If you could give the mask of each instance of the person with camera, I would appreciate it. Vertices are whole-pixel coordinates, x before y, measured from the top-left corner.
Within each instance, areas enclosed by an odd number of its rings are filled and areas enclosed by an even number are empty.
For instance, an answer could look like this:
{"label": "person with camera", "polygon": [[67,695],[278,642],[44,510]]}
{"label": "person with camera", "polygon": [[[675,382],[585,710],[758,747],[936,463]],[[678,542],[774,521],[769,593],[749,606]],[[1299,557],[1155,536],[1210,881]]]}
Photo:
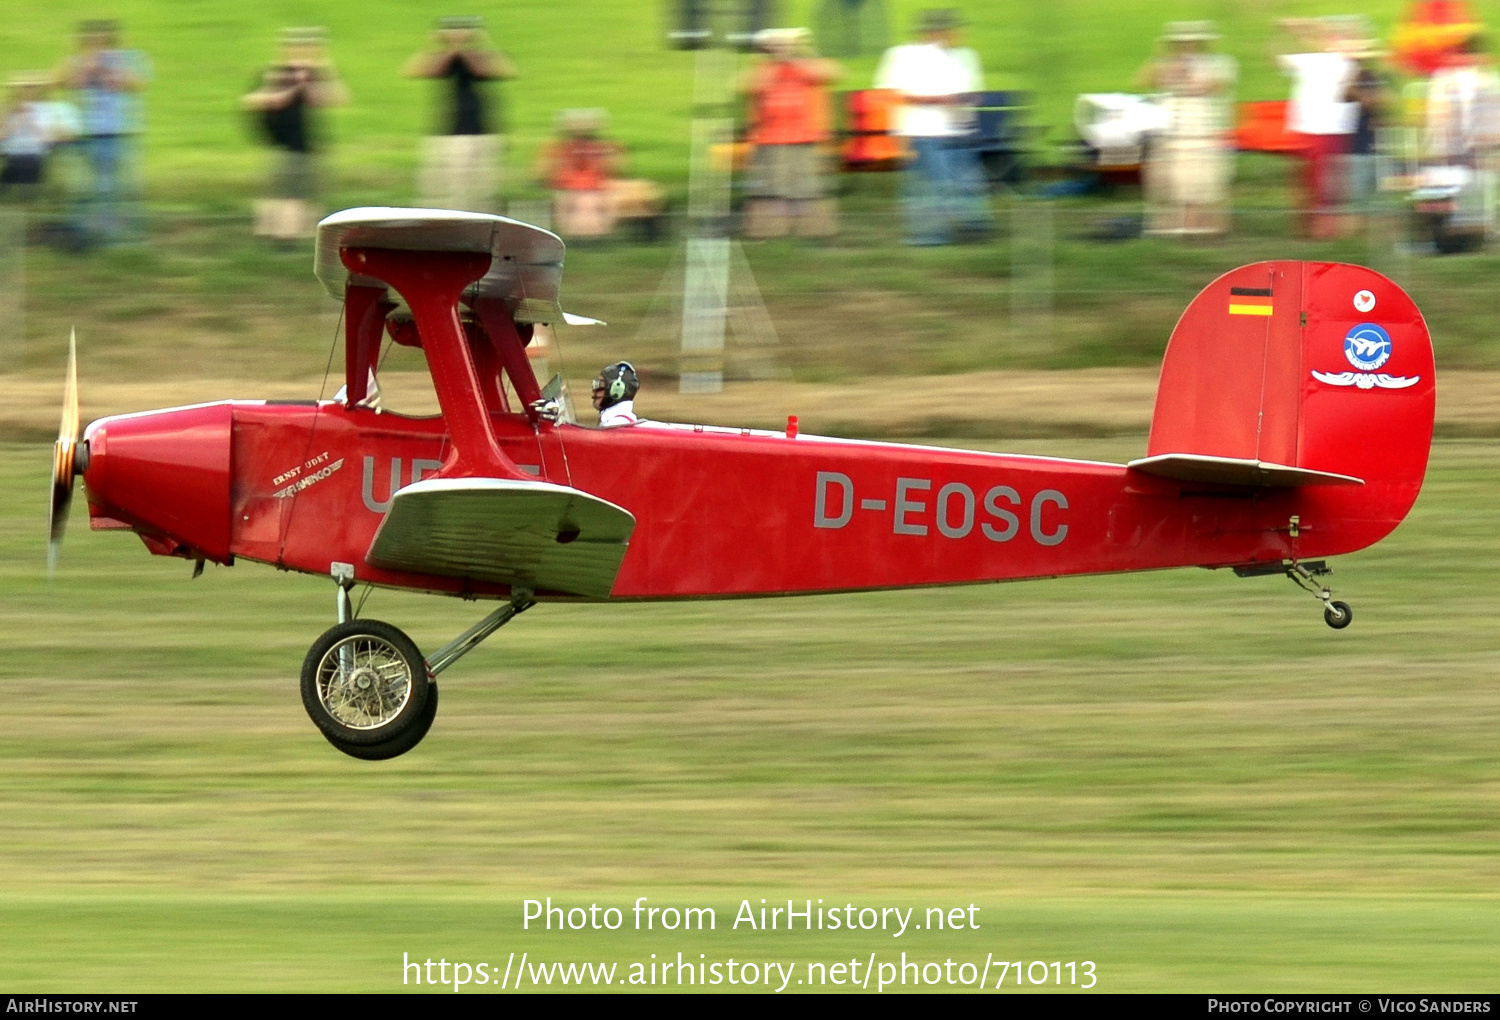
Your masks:
{"label": "person with camera", "polygon": [[318,192],[317,153],[321,143],[316,130],[315,110],[348,102],[348,93],[326,52],[326,33],[321,28],[296,28],[283,31],[281,59],[264,72],[259,88],[243,97],[243,107],[257,117],[264,134],[277,153],[268,196],[255,202],[255,234],[284,242],[311,235],[320,214],[315,204]]}
{"label": "person with camera", "polygon": [[488,83],[514,78],[516,69],[506,55],[492,47],[479,17],[446,17],[440,20],[427,48],[410,58],[403,71],[407,77],[428,79],[440,83],[440,112],[438,131],[424,139],[417,186],[419,204],[428,207],[480,212],[493,212],[500,183],[500,169],[504,156],[503,123]]}

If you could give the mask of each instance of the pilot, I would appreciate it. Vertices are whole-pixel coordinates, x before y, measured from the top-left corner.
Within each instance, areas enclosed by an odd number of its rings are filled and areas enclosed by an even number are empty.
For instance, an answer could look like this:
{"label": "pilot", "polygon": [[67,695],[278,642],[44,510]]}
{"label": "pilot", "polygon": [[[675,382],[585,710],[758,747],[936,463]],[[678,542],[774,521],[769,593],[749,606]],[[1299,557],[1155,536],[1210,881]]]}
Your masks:
{"label": "pilot", "polygon": [[639,388],[639,379],[632,365],[627,362],[619,362],[605,367],[592,383],[592,404],[600,414],[599,427],[607,428],[637,424],[638,419],[633,410],[633,399]]}

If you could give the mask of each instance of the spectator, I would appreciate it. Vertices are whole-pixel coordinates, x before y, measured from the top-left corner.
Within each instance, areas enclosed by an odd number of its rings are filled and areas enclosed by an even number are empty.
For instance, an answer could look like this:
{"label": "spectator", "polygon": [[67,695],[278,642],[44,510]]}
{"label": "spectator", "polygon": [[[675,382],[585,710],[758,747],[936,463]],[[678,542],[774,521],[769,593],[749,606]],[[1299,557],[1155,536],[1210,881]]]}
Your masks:
{"label": "spectator", "polygon": [[741,87],[750,99],[750,142],[754,146],[752,195],[746,203],[744,232],[751,237],[783,236],[792,228],[804,236],[829,236],[837,231],[835,200],[829,197],[824,166],[830,123],[828,85],[841,74],[835,62],[814,58],[807,29],[767,29],[756,34],[756,45],[767,57],[750,71]]}
{"label": "spectator", "polygon": [[32,75],[39,87],[34,107],[46,125],[50,143],[47,174],[53,173],[53,165],[60,149],[74,145],[81,138],[82,124],[79,109],[70,102],[51,98],[51,91],[56,81],[47,73],[37,72]]}
{"label": "spectator", "polygon": [[48,81],[44,76],[33,74],[17,74],[10,79],[8,100],[0,115],[0,156],[4,157],[0,170],[0,196],[8,197],[15,196],[28,203],[35,195],[43,181],[46,160],[53,142],[52,127],[43,101]]}
{"label": "spectator", "polygon": [[118,22],[106,20],[82,21],[77,32],[78,52],[65,61],[58,76],[67,86],[79,91],[82,129],[81,146],[89,174],[88,198],[79,226],[92,243],[110,244],[119,240],[125,228],[123,204],[139,191],[135,138],[141,127],[139,94],[150,80],[149,64],[141,52],[121,48]]}
{"label": "spectator", "polygon": [[983,72],[975,51],[958,46],[962,17],[953,9],[924,10],[918,21],[922,42],[890,48],[883,56],[876,74],[875,86],[900,92],[902,103],[897,121],[897,133],[905,137],[912,150],[904,181],[908,244],[926,246],[950,243],[955,233],[962,239],[982,239],[991,233],[991,218],[982,171],[977,156],[967,138],[972,129],[972,95],[983,90]]}
{"label": "spectator", "polygon": [[1486,157],[1497,141],[1494,115],[1500,80],[1484,58],[1479,38],[1471,38],[1445,59],[1429,80],[1423,144],[1424,162],[1430,165],[1482,168]]}
{"label": "spectator", "polygon": [[430,48],[413,56],[404,67],[405,76],[446,82],[439,132],[424,139],[418,182],[419,203],[427,207],[484,212],[493,211],[499,186],[499,170],[504,157],[502,125],[484,83],[515,77],[515,69],[507,57],[492,47],[483,29],[483,19],[474,16],[442,18],[432,36]]}
{"label": "spectator", "polygon": [[657,182],[647,179],[634,178],[630,179],[613,179],[609,184],[610,212],[617,224],[623,222],[635,228],[635,234],[641,241],[653,242],[660,238],[663,229],[666,210],[666,192]]}
{"label": "spectator", "polygon": [[615,221],[614,205],[611,199],[611,187],[622,156],[621,145],[602,137],[607,115],[600,109],[572,109],[562,111],[558,118],[559,136],[542,149],[540,171],[553,193],[553,220],[561,236],[578,238],[606,237],[613,229]]}
{"label": "spectator", "polygon": [[1301,202],[1304,231],[1310,237],[1324,239],[1336,236],[1340,227],[1337,209],[1342,197],[1339,171],[1357,122],[1357,106],[1346,99],[1357,68],[1345,53],[1347,46],[1334,25],[1323,19],[1285,19],[1279,23],[1299,52],[1280,54],[1278,64],[1294,81],[1288,108],[1288,130],[1299,138],[1303,156],[1303,194]]}
{"label": "spectator", "polygon": [[1346,191],[1348,204],[1360,223],[1369,215],[1380,185],[1380,165],[1379,136],[1394,105],[1394,97],[1391,85],[1380,64],[1385,55],[1375,40],[1365,40],[1347,54],[1356,64],[1355,74],[1344,99],[1357,107],[1356,121],[1347,158]]}
{"label": "spectator", "polygon": [[1500,136],[1500,80],[1481,52],[1480,41],[1475,37],[1447,56],[1428,82],[1426,119],[1422,141],[1422,166],[1412,198],[1419,234],[1430,233],[1435,250],[1440,253],[1470,251],[1482,244],[1493,227],[1494,155]]}
{"label": "spectator", "polygon": [[316,155],[320,140],[315,129],[313,110],[347,102],[347,91],[326,53],[326,32],[318,27],[283,30],[281,60],[266,70],[257,89],[243,97],[243,107],[257,116],[266,138],[278,152],[268,197],[255,201],[254,233],[283,242],[311,235],[319,215],[315,204],[318,192]]}
{"label": "spectator", "polygon": [[1232,165],[1226,135],[1229,125],[1229,94],[1237,74],[1232,58],[1209,51],[1209,45],[1218,38],[1209,21],[1171,22],[1160,40],[1166,51],[1148,65],[1141,76],[1147,88],[1159,93],[1167,118],[1167,127],[1155,136],[1149,147],[1145,170],[1148,211],[1146,227],[1147,233],[1176,235],[1224,233],[1228,226],[1228,196]]}

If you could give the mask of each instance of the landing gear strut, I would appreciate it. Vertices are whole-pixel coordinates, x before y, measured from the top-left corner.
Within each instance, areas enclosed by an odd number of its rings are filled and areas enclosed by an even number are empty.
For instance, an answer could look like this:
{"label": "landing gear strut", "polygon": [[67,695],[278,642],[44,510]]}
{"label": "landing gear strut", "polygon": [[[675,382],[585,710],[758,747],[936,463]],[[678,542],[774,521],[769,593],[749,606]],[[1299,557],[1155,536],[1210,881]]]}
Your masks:
{"label": "landing gear strut", "polygon": [[1286,575],[1300,587],[1312,594],[1322,602],[1324,619],[1328,626],[1334,629],[1343,629],[1352,622],[1353,610],[1347,602],[1332,600],[1332,590],[1327,586],[1321,584],[1315,579],[1332,574],[1325,561],[1315,561],[1304,563],[1291,560],[1286,567]]}
{"label": "landing gear strut", "polygon": [[1324,619],[1328,626],[1334,629],[1343,629],[1352,622],[1353,612],[1349,604],[1342,601],[1333,600],[1331,589],[1316,579],[1333,573],[1325,561],[1301,561],[1292,560],[1283,562],[1274,561],[1236,566],[1233,571],[1240,577],[1264,576],[1283,573],[1300,587],[1312,594],[1322,603]]}
{"label": "landing gear strut", "polygon": [[382,760],[396,757],[415,747],[430,729],[438,707],[437,675],[536,602],[530,589],[513,589],[510,600],[426,660],[412,640],[396,627],[379,621],[354,619],[348,593],[354,582],[352,564],[334,563],[331,572],[337,584],[337,623],[316,640],[304,660],[301,676],[302,701],[311,719],[331,745],[348,755],[365,760]]}

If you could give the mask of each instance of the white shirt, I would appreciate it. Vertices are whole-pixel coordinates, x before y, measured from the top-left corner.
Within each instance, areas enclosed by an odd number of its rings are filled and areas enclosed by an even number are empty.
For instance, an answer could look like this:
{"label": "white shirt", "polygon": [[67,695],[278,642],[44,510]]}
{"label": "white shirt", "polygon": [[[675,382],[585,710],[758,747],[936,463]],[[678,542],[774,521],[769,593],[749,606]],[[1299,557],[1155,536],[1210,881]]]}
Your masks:
{"label": "white shirt", "polygon": [[82,122],[78,109],[70,103],[61,101],[47,101],[34,103],[40,117],[46,123],[50,139],[54,144],[73,140],[82,133]]}
{"label": "white shirt", "polygon": [[46,125],[34,101],[18,104],[0,123],[0,154],[16,157],[41,157],[46,155],[51,144]]}
{"label": "white shirt", "polygon": [[[909,96],[930,97],[953,96],[983,91],[983,73],[978,55],[969,48],[947,48],[934,43],[920,43],[891,47],[883,56],[875,77],[875,87],[894,90]],[[968,110],[950,105],[904,103],[898,110],[896,134],[912,137],[946,137],[964,134],[969,130],[970,114]]]}
{"label": "white shirt", "polygon": [[633,400],[625,400],[612,405],[600,412],[599,428],[609,428],[636,424],[639,420],[633,412]]}
{"label": "white shirt", "polygon": [[1343,100],[1356,72],[1356,64],[1341,54],[1325,52],[1282,55],[1278,64],[1294,79],[1288,109],[1287,128],[1293,132],[1321,135],[1350,134],[1356,130],[1359,104]]}
{"label": "white shirt", "polygon": [[1429,81],[1424,146],[1426,155],[1435,159],[1455,159],[1471,156],[1476,148],[1493,143],[1493,109],[1500,84],[1493,71],[1474,67],[1440,68]]}

